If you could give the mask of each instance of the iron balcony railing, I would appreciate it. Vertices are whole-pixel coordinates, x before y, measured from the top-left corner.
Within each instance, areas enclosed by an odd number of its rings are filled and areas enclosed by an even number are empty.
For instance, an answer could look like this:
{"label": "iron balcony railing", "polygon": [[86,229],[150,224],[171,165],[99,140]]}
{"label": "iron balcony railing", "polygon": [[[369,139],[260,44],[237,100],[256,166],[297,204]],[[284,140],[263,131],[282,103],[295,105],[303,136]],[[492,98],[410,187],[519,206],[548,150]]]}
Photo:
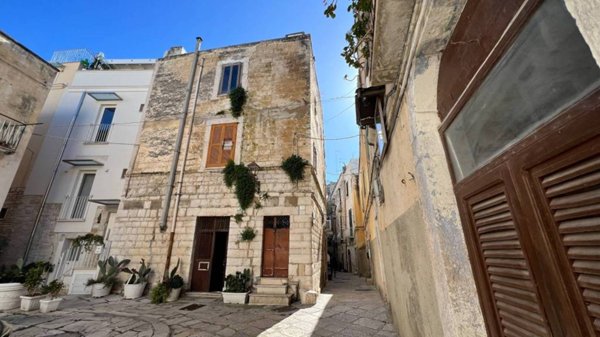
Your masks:
{"label": "iron balcony railing", "polygon": [[23,134],[25,130],[26,124],[16,120],[4,115],[0,114],[0,151],[6,154],[14,153],[18,146]]}
{"label": "iron balcony railing", "polygon": [[88,134],[86,138],[86,143],[104,143],[108,142],[109,135],[112,128],[112,124],[106,123],[99,124],[91,124],[89,128]]}
{"label": "iron balcony railing", "polygon": [[89,196],[81,196],[75,197],[67,196],[65,202],[63,203],[59,217],[62,220],[71,220],[84,219],[86,214],[88,204]]}

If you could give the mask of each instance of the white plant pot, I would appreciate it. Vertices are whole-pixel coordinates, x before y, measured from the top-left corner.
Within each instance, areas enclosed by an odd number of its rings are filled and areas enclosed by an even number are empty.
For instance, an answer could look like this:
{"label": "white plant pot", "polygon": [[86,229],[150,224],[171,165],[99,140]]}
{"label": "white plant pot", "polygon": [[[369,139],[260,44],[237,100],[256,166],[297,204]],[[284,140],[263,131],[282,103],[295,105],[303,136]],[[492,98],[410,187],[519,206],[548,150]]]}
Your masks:
{"label": "white plant pot", "polygon": [[111,288],[105,287],[106,286],[102,283],[97,283],[92,285],[92,297],[97,298],[103,297],[108,295],[110,294]]}
{"label": "white plant pot", "polygon": [[250,292],[242,293],[222,292],[223,300],[224,303],[229,304],[246,304],[248,293]]}
{"label": "white plant pot", "polygon": [[20,296],[25,295],[25,289],[21,283],[4,283],[0,285],[0,311],[3,311],[18,308],[21,302]]}
{"label": "white plant pot", "polygon": [[53,299],[43,299],[39,301],[40,308],[40,312],[45,313],[55,311],[58,309],[59,305],[62,300],[62,298],[55,298]]}
{"label": "white plant pot", "polygon": [[171,290],[167,298],[167,302],[173,302],[177,300],[179,298],[181,291],[182,288],[179,288],[175,289],[171,289]]}
{"label": "white plant pot", "polygon": [[140,298],[143,294],[144,290],[146,286],[146,282],[138,284],[125,284],[124,287],[124,298],[127,299],[133,299]]}
{"label": "white plant pot", "polygon": [[36,310],[40,308],[40,299],[44,299],[48,296],[44,294],[45,295],[31,296],[20,296],[21,301],[20,308],[21,310],[26,311],[31,311]]}

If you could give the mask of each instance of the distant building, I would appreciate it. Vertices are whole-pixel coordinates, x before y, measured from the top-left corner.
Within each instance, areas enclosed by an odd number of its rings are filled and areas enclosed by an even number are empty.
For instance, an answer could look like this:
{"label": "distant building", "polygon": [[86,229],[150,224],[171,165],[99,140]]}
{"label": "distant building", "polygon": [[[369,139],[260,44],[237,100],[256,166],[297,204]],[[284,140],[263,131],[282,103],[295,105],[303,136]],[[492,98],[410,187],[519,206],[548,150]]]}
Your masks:
{"label": "distant building", "polygon": [[[31,156],[27,149],[27,145],[33,133],[34,126],[38,121],[39,114],[58,70],[53,66],[0,30],[0,173],[0,231],[7,226],[2,221],[13,212],[5,203],[13,180],[22,160]],[[0,235],[0,257],[9,251],[6,237]]]}
{"label": "distant building", "polygon": [[[11,250],[0,257],[1,263],[12,263],[27,252],[27,261],[49,261],[56,265],[52,277],[63,279],[67,284],[71,293],[86,293],[81,281],[95,275],[97,259],[109,253],[110,233],[107,229],[108,224],[114,222],[132,156],[136,148],[137,135],[143,121],[144,109],[154,70],[154,60],[105,60],[103,70],[82,69],[79,61],[67,62],[57,65],[60,69],[52,90],[43,107],[40,120],[43,124],[36,127],[34,136],[28,144],[29,157],[22,163],[11,189],[7,216],[0,222],[3,226],[0,235],[6,237]],[[102,253],[73,246],[73,239],[88,233],[102,236],[108,242]]]}

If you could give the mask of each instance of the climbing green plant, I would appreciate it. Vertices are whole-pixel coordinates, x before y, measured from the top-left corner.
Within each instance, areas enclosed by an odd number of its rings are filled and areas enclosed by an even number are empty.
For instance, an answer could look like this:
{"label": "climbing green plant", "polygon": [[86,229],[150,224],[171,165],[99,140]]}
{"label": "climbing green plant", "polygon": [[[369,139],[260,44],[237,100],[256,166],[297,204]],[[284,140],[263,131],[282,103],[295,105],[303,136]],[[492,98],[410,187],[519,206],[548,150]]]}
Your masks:
{"label": "climbing green plant", "polygon": [[[370,23],[370,14],[373,8],[372,0],[351,0],[346,10],[354,15],[354,22],[350,29],[345,36],[347,44],[343,49],[341,56],[343,56],[347,64],[355,68],[360,68],[364,65],[360,62],[362,58],[367,58],[370,56],[372,37],[372,29]],[[326,8],[324,12],[325,16],[334,19],[336,15],[338,0],[325,0]]]}
{"label": "climbing green plant", "polygon": [[244,242],[248,242],[253,240],[256,236],[256,231],[252,228],[248,226],[246,226],[240,233],[240,241]]}
{"label": "climbing green plant", "polygon": [[225,184],[229,187],[235,187],[235,193],[241,209],[246,210],[251,205],[254,200],[254,196],[257,190],[257,182],[255,177],[250,170],[242,163],[236,165],[231,159],[223,170]]}
{"label": "climbing green plant", "polygon": [[292,182],[297,182],[304,179],[304,168],[308,165],[308,161],[297,155],[292,155],[284,160],[281,165],[282,169],[286,172]]}
{"label": "climbing green plant", "polygon": [[234,89],[229,92],[229,96],[231,105],[231,112],[233,117],[238,118],[242,114],[244,106],[247,100],[247,91],[241,86]]}
{"label": "climbing green plant", "polygon": [[93,247],[105,245],[104,244],[103,238],[102,236],[90,233],[87,233],[87,234],[79,236],[74,239],[72,243],[74,247],[82,247],[87,251],[91,251]]}

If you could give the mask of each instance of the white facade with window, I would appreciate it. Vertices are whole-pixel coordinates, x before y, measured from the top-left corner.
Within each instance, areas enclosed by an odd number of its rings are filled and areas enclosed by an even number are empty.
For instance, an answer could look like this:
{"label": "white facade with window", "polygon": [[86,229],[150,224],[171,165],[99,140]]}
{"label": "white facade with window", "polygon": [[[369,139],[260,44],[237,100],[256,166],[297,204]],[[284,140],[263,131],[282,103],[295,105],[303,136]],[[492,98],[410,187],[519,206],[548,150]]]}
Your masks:
{"label": "white facade with window", "polygon": [[334,205],[335,221],[331,226],[335,227],[333,230],[336,249],[335,263],[339,270],[356,273],[358,272],[356,255],[355,232],[356,223],[355,196],[358,178],[358,161],[352,158],[344,167],[336,183],[330,196]]}
{"label": "white facade with window", "polygon": [[[54,219],[44,217],[45,221],[36,230],[34,242],[50,241],[48,245],[34,244],[28,260],[48,260],[55,265],[54,277],[63,278],[76,293],[86,290],[78,284],[73,285],[72,280],[85,281],[95,270],[96,262],[100,256],[108,254],[109,242],[103,249],[88,251],[71,246],[71,241],[77,236],[92,233],[103,236],[106,242],[110,240],[110,227],[124,188],[125,178],[136,147],[138,132],[143,121],[144,109],[154,70],[153,60],[127,61],[121,62],[117,60],[109,63],[113,69],[105,70],[78,70],[66,87],[52,116],[45,134],[39,135],[43,140],[25,186],[24,195],[43,195],[54,174],[54,179],[44,207],[56,207],[58,213]],[[61,156],[61,150],[66,139],[66,146]],[[60,163],[55,175],[53,169]],[[68,133],[72,123],[72,132]]]}

